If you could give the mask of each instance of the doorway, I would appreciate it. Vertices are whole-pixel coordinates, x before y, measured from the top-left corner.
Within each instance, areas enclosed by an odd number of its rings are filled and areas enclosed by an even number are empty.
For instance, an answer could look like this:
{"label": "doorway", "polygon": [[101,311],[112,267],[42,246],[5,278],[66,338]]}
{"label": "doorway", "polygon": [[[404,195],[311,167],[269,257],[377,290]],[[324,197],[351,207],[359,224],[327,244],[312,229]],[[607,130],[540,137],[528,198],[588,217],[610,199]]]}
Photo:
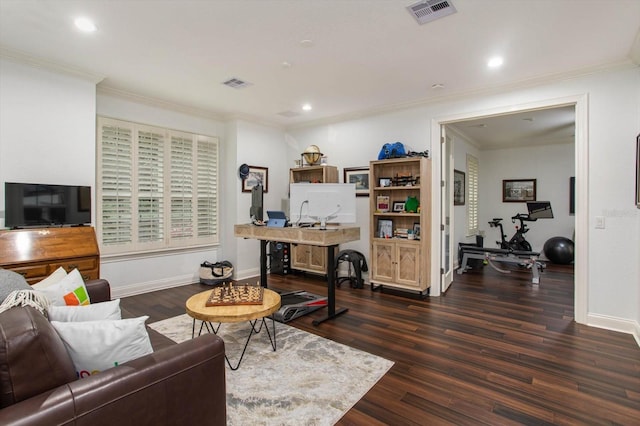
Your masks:
{"label": "doorway", "polygon": [[[587,95],[578,96],[507,107],[437,118],[432,120],[431,134],[434,141],[440,141],[443,135],[441,129],[448,125],[459,123],[542,110],[549,110],[569,107],[574,109],[575,134],[573,151],[576,182],[575,191],[575,209],[576,213],[574,217],[575,241],[574,284],[574,309],[576,322],[586,323],[588,279],[587,275],[588,219],[587,203],[588,185],[587,105]],[[439,149],[434,149],[432,163],[434,167],[433,192],[440,193],[443,174],[442,158],[443,152]],[[438,283],[432,287],[431,295],[438,296],[442,293],[441,280],[441,267],[443,258],[436,266],[432,268],[432,283]],[[441,213],[440,217],[434,219],[432,223],[433,229],[441,229],[445,219]],[[435,233],[433,246],[442,246],[441,235]],[[439,210],[444,211],[441,204]],[[464,222],[458,225],[465,226]]]}

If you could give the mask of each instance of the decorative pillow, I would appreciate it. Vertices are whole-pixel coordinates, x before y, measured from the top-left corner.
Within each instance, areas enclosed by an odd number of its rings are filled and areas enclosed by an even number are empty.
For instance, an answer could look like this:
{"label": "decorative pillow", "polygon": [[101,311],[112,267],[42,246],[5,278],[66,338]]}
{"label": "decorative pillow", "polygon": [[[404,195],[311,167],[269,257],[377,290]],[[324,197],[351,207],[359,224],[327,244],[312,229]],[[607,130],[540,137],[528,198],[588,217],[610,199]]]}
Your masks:
{"label": "decorative pillow", "polygon": [[138,318],[119,320],[72,322],[66,322],[52,321],[51,323],[61,338],[74,364],[78,378],[83,378],[139,357],[152,353],[153,351],[145,324],[148,316],[138,317]]}
{"label": "decorative pillow", "polygon": [[68,275],[66,271],[63,267],[59,267],[59,268],[46,278],[37,283],[32,285],[33,288],[37,290],[41,290],[50,286],[57,283]]}
{"label": "decorative pillow", "polygon": [[50,321],[71,322],[93,321],[100,320],[121,320],[120,298],[112,301],[91,304],[86,306],[50,306],[48,309],[48,316]]}
{"label": "decorative pillow", "polygon": [[58,306],[75,305],[90,305],[90,300],[84,281],[76,268],[65,277],[56,283],[42,289],[40,291],[48,297],[52,305]]}
{"label": "decorative pillow", "polygon": [[0,268],[0,303],[2,303],[10,293],[16,290],[30,290],[31,286],[27,282],[23,276],[13,271]]}

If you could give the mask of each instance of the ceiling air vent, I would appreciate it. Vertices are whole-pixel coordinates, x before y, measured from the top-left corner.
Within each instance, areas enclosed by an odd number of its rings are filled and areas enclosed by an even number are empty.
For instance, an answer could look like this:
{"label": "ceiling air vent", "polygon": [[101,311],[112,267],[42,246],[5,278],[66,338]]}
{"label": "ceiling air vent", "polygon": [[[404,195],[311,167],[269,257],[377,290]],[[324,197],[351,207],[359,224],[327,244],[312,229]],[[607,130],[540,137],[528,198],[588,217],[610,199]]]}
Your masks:
{"label": "ceiling air vent", "polygon": [[285,111],[283,111],[276,114],[283,116],[283,117],[292,118],[300,115],[300,113],[289,110]]}
{"label": "ceiling air vent", "polygon": [[252,83],[249,83],[244,81],[237,78],[231,78],[221,84],[223,84],[229,87],[237,89],[241,89],[252,85]]}
{"label": "ceiling air vent", "polygon": [[450,0],[424,0],[407,7],[407,9],[416,20],[421,25],[457,12]]}

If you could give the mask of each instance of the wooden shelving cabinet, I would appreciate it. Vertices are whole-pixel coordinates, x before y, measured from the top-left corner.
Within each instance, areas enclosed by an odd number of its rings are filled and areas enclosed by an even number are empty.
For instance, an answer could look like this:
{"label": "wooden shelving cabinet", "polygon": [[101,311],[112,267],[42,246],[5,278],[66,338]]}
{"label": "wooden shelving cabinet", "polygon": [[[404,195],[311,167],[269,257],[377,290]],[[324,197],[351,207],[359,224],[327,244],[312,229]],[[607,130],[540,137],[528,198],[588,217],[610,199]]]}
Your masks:
{"label": "wooden shelving cabinet", "polygon": [[68,272],[77,268],[84,280],[96,279],[100,278],[100,262],[98,246],[94,228],[88,227],[72,227],[7,230],[0,231],[0,268],[12,270],[23,275],[30,284],[36,283],[47,277],[61,266]]}
{"label": "wooden shelving cabinet", "polygon": [[[421,157],[404,158],[374,161],[370,162],[370,238],[371,268],[370,281],[373,288],[382,286],[424,294],[430,286],[431,242],[430,218],[431,214],[431,160]],[[393,212],[394,202],[406,202],[409,197],[416,197],[420,206],[417,212]],[[380,237],[380,221],[391,221],[393,231],[390,237]],[[378,197],[388,197],[388,211],[378,211]],[[419,233],[414,240],[403,237],[405,233],[397,231],[419,229]],[[379,185],[381,178],[389,182],[387,187]]]}
{"label": "wooden shelving cabinet", "polygon": [[[295,270],[300,270],[320,274],[326,274],[326,259],[327,255],[326,248],[308,245],[299,245],[291,245],[291,268]],[[309,167],[290,168],[290,183],[339,183],[338,170],[336,166],[307,166]]]}
{"label": "wooden shelving cabinet", "polygon": [[290,183],[338,183],[338,169],[334,166],[311,166],[307,167],[290,168]]}

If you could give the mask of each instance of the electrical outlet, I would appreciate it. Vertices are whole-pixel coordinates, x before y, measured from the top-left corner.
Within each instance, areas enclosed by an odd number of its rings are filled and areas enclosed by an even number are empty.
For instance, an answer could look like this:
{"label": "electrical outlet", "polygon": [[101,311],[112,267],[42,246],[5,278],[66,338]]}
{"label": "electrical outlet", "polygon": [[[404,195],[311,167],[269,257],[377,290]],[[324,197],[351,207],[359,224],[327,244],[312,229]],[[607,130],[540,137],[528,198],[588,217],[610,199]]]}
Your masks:
{"label": "electrical outlet", "polygon": [[596,221],[595,228],[598,229],[605,229],[605,217],[603,216],[597,216],[595,217]]}

